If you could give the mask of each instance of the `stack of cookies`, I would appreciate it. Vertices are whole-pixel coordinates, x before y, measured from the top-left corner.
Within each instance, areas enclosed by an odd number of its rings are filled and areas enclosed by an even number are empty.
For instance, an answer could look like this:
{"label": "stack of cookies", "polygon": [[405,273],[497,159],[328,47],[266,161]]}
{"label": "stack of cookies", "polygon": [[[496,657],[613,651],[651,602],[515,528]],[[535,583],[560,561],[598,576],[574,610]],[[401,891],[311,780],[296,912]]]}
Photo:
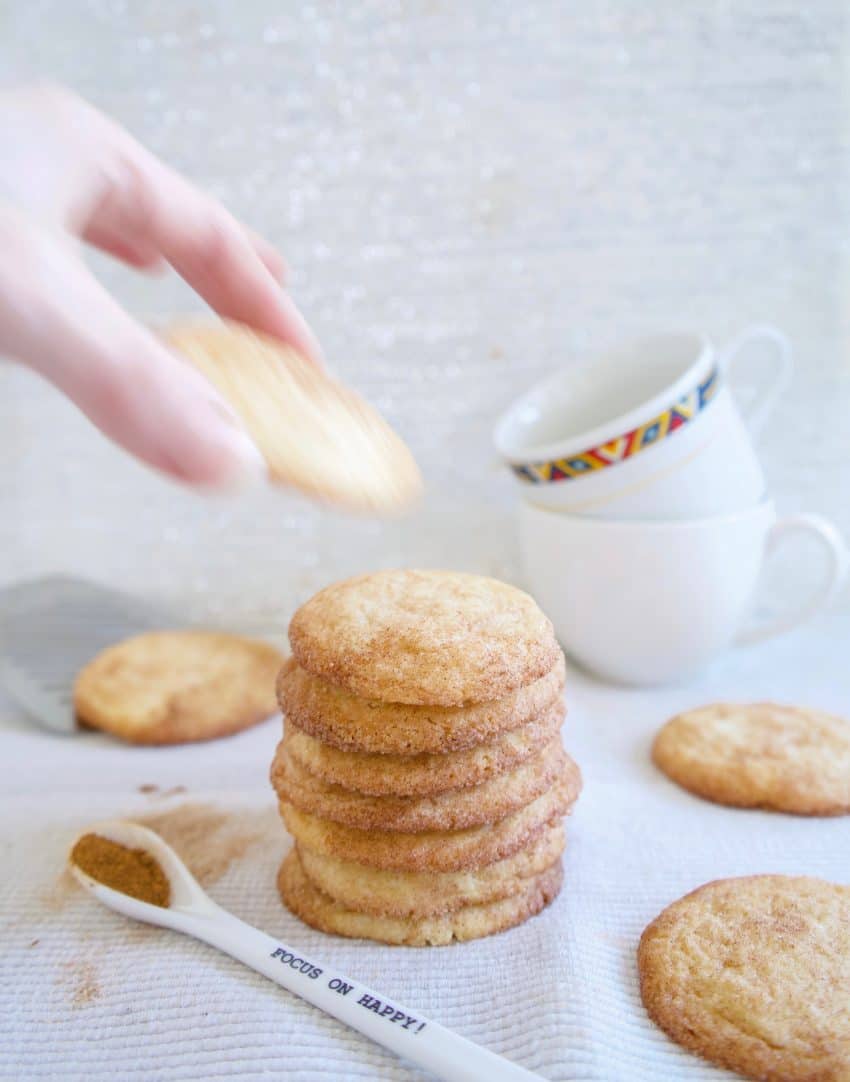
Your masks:
{"label": "stack of cookies", "polygon": [[579,770],[562,748],[564,661],[549,622],[528,595],[497,581],[473,575],[433,571],[387,571],[354,578],[323,590],[296,612],[289,629],[293,658],[282,667],[277,686],[286,728],[270,772],[284,822],[296,843],[280,869],[278,884],[285,904],[308,924],[328,932],[396,944],[435,945],[476,938],[514,926],[542,910],[557,894],[562,882],[563,818],[582,788]]}

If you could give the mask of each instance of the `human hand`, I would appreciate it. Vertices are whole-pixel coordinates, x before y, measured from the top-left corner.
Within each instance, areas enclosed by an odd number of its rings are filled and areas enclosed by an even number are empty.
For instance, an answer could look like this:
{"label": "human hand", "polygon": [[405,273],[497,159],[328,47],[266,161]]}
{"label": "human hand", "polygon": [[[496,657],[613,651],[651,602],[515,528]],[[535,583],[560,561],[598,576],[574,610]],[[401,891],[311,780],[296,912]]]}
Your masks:
{"label": "human hand", "polygon": [[66,394],[107,436],[150,465],[191,484],[226,485],[266,472],[263,458],[234,415],[208,382],[121,308],[84,265],[80,241],[95,246],[139,270],[156,273],[170,264],[218,313],[285,340],[308,357],[321,358],[317,341],[281,284],[286,274],[282,258],[268,243],[241,225],[220,205],[148,152],[117,124],[66,90],[47,86],[0,94],[0,353],[28,365]]}

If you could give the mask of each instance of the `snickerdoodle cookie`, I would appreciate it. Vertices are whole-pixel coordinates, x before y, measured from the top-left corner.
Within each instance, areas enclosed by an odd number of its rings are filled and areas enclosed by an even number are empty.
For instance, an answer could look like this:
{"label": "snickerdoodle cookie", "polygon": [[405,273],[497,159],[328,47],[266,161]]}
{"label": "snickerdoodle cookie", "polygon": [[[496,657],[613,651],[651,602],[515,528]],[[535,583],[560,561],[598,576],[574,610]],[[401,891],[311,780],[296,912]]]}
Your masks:
{"label": "snickerdoodle cookie", "polygon": [[711,882],[672,904],[643,932],[638,952],[641,995],[650,1017],[676,1041],[715,1063],[754,1079],[784,1082],[848,1082],[850,1078],[850,888],[812,878],[764,875]]}
{"label": "snickerdoodle cookie", "polygon": [[559,860],[543,873],[529,879],[520,891],[509,897],[485,904],[466,906],[444,915],[425,918],[391,917],[355,912],[345,908],[314,886],[305,874],[297,851],[293,849],[283,862],[278,879],[278,885],[284,904],[306,923],[322,931],[350,937],[371,939],[390,944],[416,946],[440,946],[493,934],[514,926],[537,914],[556,897],[562,884],[563,870]]}
{"label": "snickerdoodle cookie", "polygon": [[168,744],[205,740],[234,733],[276,714],[274,679],[283,659],[278,650],[264,642],[223,633],[192,630],[149,632],[126,640],[104,650],[80,671],[74,686],[75,713],[82,724],[107,731],[130,742],[140,744]]}
{"label": "snickerdoodle cookie", "polygon": [[500,734],[526,725],[562,700],[566,665],[560,652],[553,667],[539,679],[508,694],[501,699],[459,707],[422,706],[385,703],[355,696],[307,672],[290,658],[281,669],[277,683],[278,700],[287,719],[319,741],[343,751],[375,753],[381,755],[412,755],[458,751],[492,740]]}
{"label": "snickerdoodle cookie", "polygon": [[397,831],[411,833],[434,830],[460,830],[486,823],[496,822],[529,803],[548,790],[557,779],[577,769],[561,747],[560,737],[556,737],[532,758],[509,772],[490,779],[479,786],[457,789],[415,798],[391,796],[372,796],[325,782],[309,773],[290,755],[284,742],[280,744],[271,771],[272,784],[280,798],[313,815],[363,830]]}
{"label": "snickerdoodle cookie", "polygon": [[652,751],[654,761],[672,780],[694,793],[715,802],[742,807],[755,807],[808,815],[836,815],[850,812],[850,721],[815,710],[764,703],[748,705],[710,705],[683,713],[669,721],[658,733]]}
{"label": "snickerdoodle cookie", "polygon": [[325,856],[300,846],[299,853],[304,872],[317,888],[347,908],[383,916],[422,917],[444,914],[466,905],[489,903],[520,891],[530,878],[543,872],[559,859],[565,847],[564,825],[558,823],[545,829],[525,848],[511,856],[480,868],[453,872],[402,872],[370,868],[358,863]]}
{"label": "snickerdoodle cookie", "polygon": [[496,580],[466,573],[428,570],[392,570],[363,575],[326,587],[295,612],[288,631],[294,656],[303,669],[358,696],[385,702],[453,707],[495,700],[541,678],[555,666],[560,652],[551,623],[526,593]]}
{"label": "snickerdoodle cookie", "polygon": [[173,327],[165,333],[166,341],[195,365],[234,409],[266,459],[271,479],[297,488],[311,496],[359,511],[391,512],[403,508],[418,497],[421,487],[420,473],[407,447],[373,408],[356,394],[284,343],[233,321],[192,321]]}
{"label": "snickerdoodle cookie", "polygon": [[314,738],[295,726],[287,718],[283,744],[292,758],[312,775],[327,783],[339,785],[369,795],[419,796],[479,785],[518,766],[535,755],[558,734],[565,714],[564,704],[559,699],[552,707],[526,725],[503,734],[490,743],[448,754],[393,755],[341,751]]}
{"label": "snickerdoodle cookie", "polygon": [[300,845],[331,857],[358,862],[371,867],[408,871],[456,871],[483,866],[512,855],[525,846],[547,826],[568,813],[578,797],[581,787],[580,774],[577,767],[535,800],[495,823],[455,831],[439,829],[415,833],[361,829],[350,827],[301,811],[286,801],[279,801],[280,812],[288,831]]}

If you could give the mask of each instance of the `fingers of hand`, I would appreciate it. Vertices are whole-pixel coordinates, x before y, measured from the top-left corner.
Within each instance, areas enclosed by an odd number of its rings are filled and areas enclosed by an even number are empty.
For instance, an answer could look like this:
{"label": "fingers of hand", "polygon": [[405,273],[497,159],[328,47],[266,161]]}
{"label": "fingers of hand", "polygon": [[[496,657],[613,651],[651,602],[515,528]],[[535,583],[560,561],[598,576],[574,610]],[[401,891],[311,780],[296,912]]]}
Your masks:
{"label": "fingers of hand", "polygon": [[275,276],[283,270],[282,266],[269,270],[268,261],[273,260],[271,247],[263,242],[261,250],[240,224],[221,206],[201,193],[172,171],[159,165],[152,178],[152,201],[156,209],[150,218],[155,231],[154,241],[165,257],[175,268],[220,315],[244,322],[255,328],[287,341],[304,355],[320,360],[321,353],[318,343],[293,301],[279,286]]}
{"label": "fingers of hand", "polygon": [[287,341],[304,354],[318,361],[321,356],[319,345],[291,298],[279,288],[287,270],[283,260],[271,244],[240,224],[223,207],[149,153],[115,122],[66,90],[47,85],[0,96],[0,115],[14,136],[4,143],[14,152],[7,163],[0,145],[0,183],[8,173],[12,190],[6,193],[14,203],[41,219],[67,229],[135,267],[154,271],[165,258],[217,312]]}
{"label": "fingers of hand", "polygon": [[167,262],[157,250],[149,242],[111,230],[100,223],[92,223],[83,231],[83,239],[88,243],[111,255],[132,267],[150,274],[161,274],[167,269]]}
{"label": "fingers of hand", "polygon": [[317,341],[292,299],[279,287],[287,266],[271,244],[241,225],[224,207],[160,162],[122,133],[117,163],[111,174],[108,195],[99,205],[89,225],[111,236],[130,238],[134,247],[140,244],[159,252],[216,312],[289,342],[301,353],[320,362],[321,351]]}
{"label": "fingers of hand", "polygon": [[168,350],[155,336],[132,320],[88,272],[70,241],[27,223],[0,215],[0,240],[13,255],[14,273],[0,269],[0,350],[30,365],[67,395],[110,438],[147,463],[189,483],[212,485],[231,485],[265,476],[265,464],[258,450],[215,390],[196,370]]}

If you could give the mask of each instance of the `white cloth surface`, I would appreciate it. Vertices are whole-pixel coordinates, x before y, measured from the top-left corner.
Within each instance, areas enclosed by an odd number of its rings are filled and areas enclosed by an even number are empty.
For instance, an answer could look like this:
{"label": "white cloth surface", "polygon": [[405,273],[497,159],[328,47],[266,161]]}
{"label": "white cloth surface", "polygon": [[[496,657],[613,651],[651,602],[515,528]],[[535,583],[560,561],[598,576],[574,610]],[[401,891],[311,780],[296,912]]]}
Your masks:
{"label": "white cloth surface", "polygon": [[[4,703],[0,761],[3,871],[0,886],[0,1079],[260,1080],[418,1079],[426,1076],[210,947],[169,932],[133,925],[78,891],[56,888],[66,849],[76,831],[105,816],[158,811],[184,800],[214,803],[266,824],[266,834],[209,889],[215,899],[245,920],[452,1028],[553,1080],[709,1079],[729,1077],[676,1047],[646,1019],[638,994],[634,951],[643,927],[669,902],[714,877],[764,872],[811,874],[839,881],[850,880],[850,818],[812,819],[721,808],[686,794],[660,775],[647,758],[652,733],[673,712],[705,701],[772,698],[850,713],[850,666],[846,665],[847,616],[837,613],[793,638],[726,657],[703,679],[684,688],[640,691],[605,687],[576,672],[570,672],[564,742],[584,770],[585,790],[569,823],[564,890],[552,908],[517,930],[469,944],[439,949],[400,949],[327,937],[308,929],[283,909],[275,889],[275,873],[289,840],[276,822],[267,772],[280,727],[277,719],[230,740],[172,749],[134,749],[92,733],[64,739],[33,728]],[[166,798],[138,791],[147,784],[186,787],[187,793]]]}

